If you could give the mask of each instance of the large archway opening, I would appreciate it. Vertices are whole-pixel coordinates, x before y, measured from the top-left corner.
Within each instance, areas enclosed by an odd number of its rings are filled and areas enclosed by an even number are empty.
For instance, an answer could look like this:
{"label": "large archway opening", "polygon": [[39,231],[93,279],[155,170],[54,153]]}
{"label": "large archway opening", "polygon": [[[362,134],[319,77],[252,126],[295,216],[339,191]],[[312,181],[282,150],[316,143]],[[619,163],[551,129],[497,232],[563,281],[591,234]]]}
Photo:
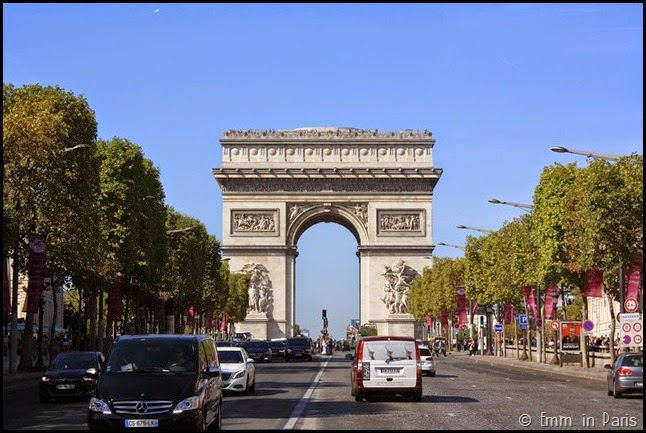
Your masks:
{"label": "large archway opening", "polygon": [[328,318],[328,333],[335,340],[345,339],[347,327],[352,320],[360,320],[360,301],[359,261],[356,254],[358,245],[357,241],[349,230],[336,223],[316,223],[305,230],[297,242],[298,256],[296,260],[295,309],[295,320],[303,332],[307,330],[313,340],[321,334],[323,323],[321,315],[322,309],[326,309]]}

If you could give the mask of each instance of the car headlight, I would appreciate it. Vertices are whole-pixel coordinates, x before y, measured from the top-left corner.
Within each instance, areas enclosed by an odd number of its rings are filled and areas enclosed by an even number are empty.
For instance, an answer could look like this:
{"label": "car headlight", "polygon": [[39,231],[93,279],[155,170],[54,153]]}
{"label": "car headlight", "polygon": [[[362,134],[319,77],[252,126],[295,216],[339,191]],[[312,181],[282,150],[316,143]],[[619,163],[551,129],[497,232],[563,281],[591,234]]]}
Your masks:
{"label": "car headlight", "polygon": [[41,381],[46,383],[51,381],[51,377],[47,376],[42,376],[41,379]]}
{"label": "car headlight", "polygon": [[179,413],[190,410],[194,410],[198,409],[200,405],[198,396],[194,396],[183,400],[177,404],[172,413]]}
{"label": "car headlight", "polygon": [[111,414],[111,412],[110,408],[107,403],[100,399],[94,397],[90,399],[89,406],[89,411],[94,412],[106,414]]}
{"label": "car headlight", "polygon": [[234,379],[236,379],[244,377],[245,373],[245,370],[240,370],[236,372],[232,375],[233,380]]}

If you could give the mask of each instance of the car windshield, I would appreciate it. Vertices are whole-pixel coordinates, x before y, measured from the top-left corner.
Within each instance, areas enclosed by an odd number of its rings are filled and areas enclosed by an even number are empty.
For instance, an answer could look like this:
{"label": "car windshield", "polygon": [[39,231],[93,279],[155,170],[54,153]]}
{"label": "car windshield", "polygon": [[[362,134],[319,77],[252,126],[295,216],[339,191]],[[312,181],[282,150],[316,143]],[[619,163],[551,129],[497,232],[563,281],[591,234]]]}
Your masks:
{"label": "car windshield", "polygon": [[244,363],[242,354],[238,351],[219,351],[218,355],[221,363]]}
{"label": "car windshield", "polygon": [[94,354],[62,354],[57,356],[53,362],[52,367],[54,369],[83,369],[96,368],[97,366],[96,360]]}
{"label": "car windshield", "polygon": [[178,372],[194,371],[196,356],[194,348],[192,344],[185,342],[156,341],[152,340],[148,341],[133,340],[118,342],[111,352],[107,361],[106,372]]}
{"label": "car windshield", "polygon": [[625,356],[623,362],[622,361],[622,366],[633,367],[643,367],[643,355],[641,356]]}
{"label": "car windshield", "polygon": [[266,348],[268,347],[268,343],[267,342],[257,341],[248,342],[246,348]]}
{"label": "car windshield", "polygon": [[298,339],[292,339],[288,340],[287,344],[291,346],[302,346],[309,347],[310,345],[309,341],[306,339],[296,338]]}
{"label": "car windshield", "polygon": [[426,348],[420,348],[420,356],[432,356],[430,349]]}

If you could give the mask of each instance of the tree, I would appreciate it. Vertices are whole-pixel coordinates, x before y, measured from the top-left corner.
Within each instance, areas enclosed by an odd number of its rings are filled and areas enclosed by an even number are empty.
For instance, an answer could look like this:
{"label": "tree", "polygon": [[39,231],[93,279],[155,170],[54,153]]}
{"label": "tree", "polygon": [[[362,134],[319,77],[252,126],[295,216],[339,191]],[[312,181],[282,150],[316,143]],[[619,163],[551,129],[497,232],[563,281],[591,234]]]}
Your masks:
{"label": "tree", "polygon": [[[6,83],[3,87],[3,201],[9,208],[3,207],[3,214],[10,213],[9,222],[14,237],[14,244],[10,249],[14,259],[14,285],[18,283],[17,274],[27,272],[27,258],[25,240],[29,234],[36,233],[47,236],[52,264],[57,263],[56,255],[70,252],[66,246],[81,242],[85,245],[91,245],[85,233],[77,229],[76,222],[80,226],[92,220],[91,208],[85,208],[96,191],[96,167],[92,152],[87,152],[96,139],[97,125],[94,113],[83,96],[77,96],[57,86],[28,85],[17,89]],[[28,313],[24,335],[23,353],[19,370],[31,369],[31,349],[33,313]],[[13,323],[16,319],[14,314],[12,321],[12,360],[17,343],[17,332]],[[86,250],[72,256],[78,259]]]}

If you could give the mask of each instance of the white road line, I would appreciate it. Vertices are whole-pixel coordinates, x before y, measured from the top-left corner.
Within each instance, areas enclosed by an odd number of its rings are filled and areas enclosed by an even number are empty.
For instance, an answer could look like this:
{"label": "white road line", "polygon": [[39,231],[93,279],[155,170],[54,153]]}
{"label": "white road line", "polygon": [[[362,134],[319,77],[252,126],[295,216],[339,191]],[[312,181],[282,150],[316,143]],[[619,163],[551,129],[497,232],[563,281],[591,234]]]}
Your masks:
{"label": "white road line", "polygon": [[314,389],[315,389],[319,382],[324,370],[329,363],[330,359],[328,358],[324,365],[321,368],[310,387],[296,406],[289,419],[283,428],[285,430],[289,430],[293,429],[294,425],[298,420],[304,409]]}

